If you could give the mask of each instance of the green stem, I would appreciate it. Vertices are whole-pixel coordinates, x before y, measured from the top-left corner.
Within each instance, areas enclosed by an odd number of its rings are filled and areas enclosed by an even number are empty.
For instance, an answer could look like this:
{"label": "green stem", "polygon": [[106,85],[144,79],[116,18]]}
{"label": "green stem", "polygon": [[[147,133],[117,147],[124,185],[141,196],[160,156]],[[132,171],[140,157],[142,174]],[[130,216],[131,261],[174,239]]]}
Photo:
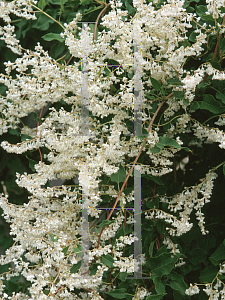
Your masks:
{"label": "green stem", "polygon": [[44,14],[58,24],[63,28],[64,31],[65,29],[65,27],[59,22],[49,15],[35,5],[33,4],[30,5],[32,6]]}

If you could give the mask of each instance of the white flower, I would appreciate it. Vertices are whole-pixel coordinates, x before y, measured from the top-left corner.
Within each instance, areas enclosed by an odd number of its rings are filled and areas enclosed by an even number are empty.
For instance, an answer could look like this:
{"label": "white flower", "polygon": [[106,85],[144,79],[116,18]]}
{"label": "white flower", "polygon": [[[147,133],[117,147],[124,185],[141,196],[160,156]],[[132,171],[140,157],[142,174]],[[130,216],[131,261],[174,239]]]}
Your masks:
{"label": "white flower", "polygon": [[[213,75],[213,79],[225,80],[224,72],[216,70],[208,63],[204,64],[194,72],[186,73],[183,67],[188,57],[200,55],[204,50],[203,45],[207,45],[206,24],[195,30],[197,42],[187,47],[183,45],[187,38],[186,34],[196,16],[186,11],[184,1],[170,0],[161,5],[160,10],[154,6],[157,1],[148,4],[144,1],[133,1],[137,11],[133,19],[127,20],[128,12],[120,9],[122,1],[110,1],[110,11],[102,17],[102,26],[108,30],[99,31],[97,41],[93,41],[93,33],[86,27],[77,35],[78,23],[83,18],[80,12],[72,21],[64,25],[64,30],[61,34],[70,54],[75,58],[72,65],[60,65],[38,42],[33,52],[22,48],[14,33],[15,27],[11,25],[11,15],[15,14],[19,18],[36,19],[32,4],[38,1],[15,0],[10,2],[0,1],[0,16],[7,25],[0,27],[0,37],[13,52],[20,56],[13,62],[5,62],[5,74],[0,74],[0,83],[6,87],[5,96],[0,96],[0,134],[6,133],[10,128],[20,133],[23,140],[25,134],[32,138],[13,145],[6,141],[1,142],[1,147],[9,153],[19,154],[44,148],[46,154],[35,165],[35,173],[17,174],[16,183],[30,193],[27,203],[19,206],[9,203],[6,195],[0,195],[0,204],[6,221],[10,223],[10,233],[14,238],[14,244],[0,259],[0,264],[13,264],[13,269],[5,274],[4,281],[21,274],[31,283],[29,289],[30,296],[15,292],[12,297],[4,293],[5,286],[1,282],[0,293],[6,299],[55,299],[59,297],[73,300],[73,289],[83,289],[79,296],[83,299],[102,299],[98,292],[104,288],[105,274],[109,269],[104,263],[106,254],[113,267],[121,272],[133,273],[139,270],[140,262],[131,255],[125,257],[122,248],[130,249],[134,240],[141,240],[132,235],[119,237],[112,248],[110,240],[114,238],[124,223],[131,224],[133,215],[126,220],[126,216],[115,210],[111,223],[104,224],[105,213],[99,209],[99,204],[104,201],[102,195],[106,195],[110,203],[118,197],[118,189],[105,180],[105,174],[109,180],[112,175],[121,176],[120,167],[129,168],[132,163],[127,164],[127,158],[135,159],[139,152],[143,141],[131,133],[132,128],[134,104],[133,85],[135,92],[143,90],[140,114],[145,127],[152,119],[152,110],[161,97],[161,92],[184,91],[189,103],[194,99],[196,88],[206,74]],[[147,218],[163,219],[168,225],[166,229],[171,236],[179,236],[189,231],[193,225],[190,221],[190,215],[194,209],[202,234],[208,233],[204,228],[204,216],[201,208],[209,202],[216,174],[210,171],[199,185],[188,188],[173,197],[159,196],[160,202],[168,204],[169,213],[155,208],[145,213]],[[150,161],[149,165],[137,164],[139,173],[161,176],[172,172],[173,158],[180,149],[169,147],[158,148],[158,152],[153,150],[159,141],[160,124],[150,130],[144,150]],[[189,132],[189,124],[192,119],[191,114],[181,100],[172,95],[167,100],[168,107],[164,113],[165,120],[173,118],[174,114],[183,110],[177,119],[176,125],[172,125],[165,135],[174,139],[182,146],[181,134]],[[201,125],[196,122],[193,129],[199,144],[217,142],[220,148],[225,148],[225,136],[222,130]],[[94,258],[98,264],[96,275],[83,276],[81,268],[75,273],[71,272],[72,265],[77,265],[81,260],[82,254],[90,264]],[[207,8],[214,18],[221,17],[222,0],[207,1]],[[21,120],[35,112],[42,113],[40,124],[28,127]],[[92,220],[92,225],[83,236],[83,217],[84,207]],[[169,237],[165,237],[163,242],[172,253],[179,253],[178,247]],[[82,114],[85,104],[89,114],[89,128],[81,134],[84,120]],[[124,190],[120,200],[124,205],[134,200],[134,190],[127,195]],[[143,299],[149,295],[146,289],[140,288],[132,299]],[[182,82],[183,86],[167,85],[167,80],[175,77]],[[200,292],[196,284],[185,291],[190,295]],[[109,60],[117,61],[120,65],[113,69],[108,65]],[[148,74],[160,83],[161,91],[153,83]],[[43,293],[44,289],[50,291],[54,296],[48,296]],[[52,185],[53,180],[62,180],[58,186]],[[83,249],[81,245],[92,245],[92,249]],[[88,61],[88,76],[83,64]],[[71,108],[53,108],[65,104]],[[216,125],[221,125],[223,121],[221,116]],[[100,122],[103,117],[107,120],[106,125]],[[73,184],[73,179],[78,176],[78,183]],[[133,53],[134,40],[137,52]],[[220,273],[224,272],[223,264],[220,268]],[[132,78],[133,65],[136,70]],[[209,294],[209,286],[204,291]],[[217,298],[216,290],[212,297]]]}
{"label": "white flower", "polygon": [[197,285],[192,286],[192,284],[189,285],[191,286],[187,289],[186,290],[185,292],[186,294],[191,296],[192,295],[198,294],[200,290],[199,289]]}

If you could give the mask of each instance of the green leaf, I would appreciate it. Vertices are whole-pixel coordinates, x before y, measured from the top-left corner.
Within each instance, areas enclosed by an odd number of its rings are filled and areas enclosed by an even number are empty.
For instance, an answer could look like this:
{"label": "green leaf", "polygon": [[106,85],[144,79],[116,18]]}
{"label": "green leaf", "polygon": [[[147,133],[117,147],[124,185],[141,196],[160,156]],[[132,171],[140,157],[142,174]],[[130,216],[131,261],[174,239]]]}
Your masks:
{"label": "green leaf", "polygon": [[197,86],[197,88],[202,89],[206,90],[204,89],[210,84],[207,82],[200,82]]}
{"label": "green leaf", "polygon": [[128,274],[127,272],[120,272],[119,277],[122,281],[125,281]]}
{"label": "green leaf", "polygon": [[43,10],[45,8],[46,4],[45,0],[41,0],[39,1],[38,2],[38,7]]}
{"label": "green leaf", "polygon": [[165,294],[166,293],[163,294],[151,295],[146,298],[146,300],[158,300],[162,299]]}
{"label": "green leaf", "polygon": [[7,87],[5,86],[0,86],[0,93],[2,96],[7,89]]}
{"label": "green leaf", "polygon": [[32,140],[33,138],[32,137],[25,134],[21,134],[21,141],[24,142],[22,141]]}
{"label": "green leaf", "polygon": [[109,292],[106,293],[108,294],[114,298],[117,299],[123,299],[125,298],[130,294],[126,293],[126,289],[125,288],[121,288],[119,289],[113,290]]}
{"label": "green leaf", "polygon": [[164,185],[162,186],[158,186],[156,189],[156,193],[160,195],[162,195],[166,193],[168,189],[166,185],[165,187]]}
{"label": "green leaf", "polygon": [[203,20],[208,21],[214,21],[214,19],[213,19],[212,15],[208,15],[206,14],[207,10],[207,7],[204,5],[198,5],[196,9],[196,12]]}
{"label": "green leaf", "polygon": [[[8,159],[7,163],[8,169],[9,167],[11,171],[15,174],[17,172],[21,174],[24,172],[24,168],[21,161],[18,156],[14,155],[11,155],[10,159]],[[7,155],[6,158],[7,160]],[[7,185],[7,182],[6,183]]]}
{"label": "green leaf", "polygon": [[134,126],[133,121],[127,120],[125,120],[126,125],[129,130],[133,133],[133,128]]}
{"label": "green leaf", "polygon": [[190,110],[195,111],[200,108],[199,102],[196,101],[194,102],[190,105]]}
{"label": "green leaf", "polygon": [[222,100],[223,103],[225,103],[225,90],[222,91],[224,92],[217,91],[216,98]]}
{"label": "green leaf", "polygon": [[70,270],[71,273],[78,273],[76,272],[80,269],[82,261],[80,260],[77,264],[73,265]]}
{"label": "green leaf", "polygon": [[60,16],[64,10],[64,5],[63,0],[60,0]]}
{"label": "green leaf", "polygon": [[225,245],[222,243],[216,250],[209,258],[210,260],[214,265],[218,265],[219,261],[221,260],[225,260]]}
{"label": "green leaf", "polygon": [[200,108],[203,109],[209,110],[211,112],[217,114],[223,113],[225,111],[225,107],[221,107],[218,101],[216,101],[214,97],[212,95],[208,94],[204,94],[203,97],[203,101],[199,102]]}
{"label": "green leaf", "polygon": [[129,2],[130,1],[126,0],[125,2],[126,10],[129,12],[127,13],[132,15],[135,14],[136,10]]}
{"label": "green leaf", "polygon": [[[146,136],[144,136],[136,135],[136,137],[142,140],[143,138],[144,140]],[[143,134],[143,133],[142,132],[142,134]],[[144,142],[143,143],[144,145]]]}
{"label": "green leaf", "polygon": [[155,207],[156,208],[160,207],[159,206],[159,198],[155,197],[157,198],[155,198],[152,200],[147,202],[146,205],[149,209],[151,209]]}
{"label": "green leaf", "polygon": [[160,220],[159,219],[156,223],[156,227],[157,231],[161,234],[163,234],[165,230],[165,223],[164,223]]}
{"label": "green leaf", "polygon": [[126,177],[126,172],[123,166],[120,166],[120,168],[116,174],[112,174],[111,177],[111,181],[118,183],[123,182],[125,181]]}
{"label": "green leaf", "polygon": [[201,270],[200,276],[200,278],[199,276],[201,282],[212,282],[213,280],[216,276],[219,270],[219,267],[213,266],[208,266],[210,267],[206,267],[202,272]]}
{"label": "green leaf", "polygon": [[63,42],[65,40],[59,35],[61,34],[53,33],[47,33],[49,34],[44,34],[46,35],[42,36],[42,40],[43,39],[47,41],[58,40],[59,42]]}
{"label": "green leaf", "polygon": [[181,278],[179,277],[184,278],[180,275],[179,275],[174,271],[172,271],[167,277],[169,278],[167,279],[174,280],[178,280]]}
{"label": "green leaf", "polygon": [[123,191],[126,196],[128,195],[134,190],[133,187],[129,187],[129,188],[123,190],[125,191]]}
{"label": "green leaf", "polygon": [[102,263],[109,267],[112,267],[114,262],[114,260],[112,256],[108,254],[107,255],[103,255],[100,260],[101,260]]}
{"label": "green leaf", "polygon": [[[62,43],[58,42],[60,43],[55,43],[52,47],[53,50],[51,51],[55,51],[54,54],[55,52],[55,56],[61,58],[63,54],[63,51],[65,54],[66,48],[64,43]],[[60,65],[61,66],[59,66],[62,71],[63,67]]]}
{"label": "green leaf", "polygon": [[150,259],[146,262],[146,266],[150,268],[153,275],[154,274],[156,276],[160,276],[167,275],[170,273],[173,268],[175,263],[176,263],[180,256],[180,253],[172,257],[171,258],[171,254],[167,253],[162,253],[162,254],[154,258],[148,258]]}
{"label": "green leaf", "polygon": [[98,266],[101,266],[101,264],[97,263],[93,263],[92,266],[91,264],[89,268],[90,272],[90,276],[92,276],[96,274],[98,270]]}
{"label": "green leaf", "polygon": [[[225,52],[225,40],[223,37],[220,41],[220,51],[222,51],[221,55],[222,54]],[[222,37],[222,36],[221,35],[221,37]]]}
{"label": "green leaf", "polygon": [[61,1],[63,1],[63,5],[64,4],[69,1],[67,0],[48,0],[49,3],[56,5],[61,5]]}
{"label": "green leaf", "polygon": [[[37,19],[36,22],[35,21],[31,27],[33,28],[37,28],[38,30],[45,31],[49,29],[50,24],[54,23],[54,20],[51,19],[47,16],[43,14],[40,14]],[[48,10],[45,12],[48,13]]]}
{"label": "green leaf", "polygon": [[225,176],[225,163],[223,166],[223,173]]}
{"label": "green leaf", "polygon": [[46,289],[44,289],[43,292],[44,294],[48,296],[48,295],[50,292],[50,290]]}
{"label": "green leaf", "polygon": [[99,226],[101,228],[105,227],[113,223],[115,221],[109,220],[103,220]]}
{"label": "green leaf", "polygon": [[160,246],[162,247],[157,251],[156,255],[157,257],[164,253],[167,253],[167,248],[165,244],[164,246]]}
{"label": "green leaf", "polygon": [[216,114],[219,114],[224,112],[225,111],[225,107],[220,106],[220,103],[216,100],[215,99],[212,95],[208,94],[204,94],[203,97],[203,101],[195,102],[193,104],[192,103],[190,108],[194,111],[198,109],[204,109]]}
{"label": "green leaf", "polygon": [[187,152],[191,152],[192,150],[190,148],[186,147],[181,147],[181,149],[185,150]]}
{"label": "green leaf", "polygon": [[115,94],[118,90],[115,86],[111,85],[110,86],[111,89]]}
{"label": "green leaf", "polygon": [[141,139],[145,139],[149,134],[147,130],[148,129],[142,128],[140,128],[140,131],[142,135],[140,136],[137,135],[138,138]]}
{"label": "green leaf", "polygon": [[183,99],[183,104],[186,106],[190,105],[189,104],[189,99]]}
{"label": "green leaf", "polygon": [[17,130],[19,129],[15,129],[9,128],[8,132],[13,135],[15,135],[19,137],[20,135],[19,131]]}
{"label": "green leaf", "polygon": [[203,100],[204,102],[214,106],[219,106],[219,102],[215,100],[215,98],[210,94],[204,94],[203,96]]}
{"label": "green leaf", "polygon": [[42,122],[37,113],[35,112],[33,112],[34,116],[34,120],[37,120],[40,124]]}
{"label": "green leaf", "polygon": [[171,280],[169,283],[170,287],[175,290],[178,290],[184,297],[185,295],[185,291],[188,287],[183,278],[181,275],[178,275],[176,279],[175,280]]}
{"label": "green leaf", "polygon": [[118,240],[120,236],[125,236],[126,232],[127,233],[125,229],[124,230],[124,226],[122,226],[116,233],[114,238],[113,239],[112,243],[113,247],[116,241],[117,238]]}
{"label": "green leaf", "polygon": [[51,234],[49,234],[51,239],[53,242],[57,242],[58,240],[58,239],[55,234],[49,233]]}
{"label": "green leaf", "polygon": [[216,266],[219,264],[219,261],[213,258],[209,258],[213,265]]}
{"label": "green leaf", "polygon": [[164,294],[165,292],[166,283],[163,279],[163,281],[161,281],[161,277],[153,276],[153,281],[155,285],[155,289],[158,294]]}
{"label": "green leaf", "polygon": [[183,296],[182,296],[180,292],[176,290],[173,290],[173,300],[184,300],[188,298],[184,297],[187,295]]}
{"label": "green leaf", "polygon": [[81,4],[84,6],[88,5],[90,2],[90,0],[80,0]]}
{"label": "green leaf", "polygon": [[151,175],[149,174],[143,174],[142,177],[146,178],[153,181],[154,182],[159,185],[163,185],[163,182],[162,182],[160,177]]}
{"label": "green leaf", "polygon": [[31,159],[26,155],[25,155],[29,162],[29,167],[34,173],[36,171],[34,166],[39,163],[37,163],[37,162],[32,159]]}
{"label": "green leaf", "polygon": [[176,148],[181,148],[181,145],[180,145],[174,140],[168,137],[159,137],[159,141],[156,145],[157,147],[162,149],[165,146],[170,146]]}
{"label": "green leaf", "polygon": [[62,253],[63,251],[64,255],[66,255],[68,251],[69,247],[68,245],[67,247],[63,248]]}
{"label": "green leaf", "polygon": [[183,85],[181,81],[177,78],[171,78],[167,80],[167,83],[170,85]]}
{"label": "green leaf", "polygon": [[160,152],[160,148],[156,146],[152,147],[154,148],[150,148],[150,151],[153,153],[159,153]]}
{"label": "green leaf", "polygon": [[156,96],[149,93],[146,93],[145,95],[148,99],[153,100],[157,97]]}
{"label": "green leaf", "polygon": [[196,43],[197,39],[196,41],[196,36],[199,34],[195,32],[191,32],[190,36],[189,37],[189,41],[194,42],[192,43]]}
{"label": "green leaf", "polygon": [[155,241],[152,241],[150,244],[149,249],[149,251],[148,251],[151,258],[153,254],[153,252]]}
{"label": "green leaf", "polygon": [[75,247],[73,251],[75,252],[74,253],[78,254],[76,255],[81,255],[82,253],[82,249],[81,245],[77,245],[76,249]]}
{"label": "green leaf", "polygon": [[205,261],[207,257],[207,255],[206,251],[200,248],[195,248],[190,251],[191,260],[192,264],[196,265],[200,263]]}
{"label": "green leaf", "polygon": [[[182,91],[174,91],[174,96],[178,99],[183,99],[184,97],[184,92]],[[187,100],[187,99],[186,98],[186,100]]]}
{"label": "green leaf", "polygon": [[[104,71],[107,77],[109,77],[111,74],[112,73],[108,67],[104,67]],[[93,26],[95,26],[94,23]],[[91,25],[91,24],[90,23],[90,25]]]}
{"label": "green leaf", "polygon": [[128,78],[131,79],[132,79],[134,75],[133,72],[133,71],[129,72],[128,73]]}
{"label": "green leaf", "polygon": [[154,89],[158,91],[161,89],[161,83],[155,79],[151,77],[150,78],[150,79]]}
{"label": "green leaf", "polygon": [[202,5],[198,5],[196,9],[196,13],[200,16],[204,15],[207,11],[207,7]]}

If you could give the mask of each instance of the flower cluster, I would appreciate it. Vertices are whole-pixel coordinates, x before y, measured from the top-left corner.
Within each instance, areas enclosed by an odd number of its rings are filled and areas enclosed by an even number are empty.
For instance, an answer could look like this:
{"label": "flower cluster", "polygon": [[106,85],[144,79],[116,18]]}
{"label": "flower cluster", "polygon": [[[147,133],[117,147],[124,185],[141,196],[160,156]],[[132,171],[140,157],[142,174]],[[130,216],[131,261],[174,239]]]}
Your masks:
{"label": "flower cluster", "polygon": [[156,216],[154,217],[158,218],[163,219],[177,229],[168,228],[170,234],[179,236],[184,233],[188,231],[192,228],[192,224],[188,222],[190,220],[190,216],[193,210],[196,210],[195,214],[197,220],[199,220],[198,224],[201,230],[202,234],[206,234],[207,232],[204,227],[205,222],[204,219],[204,214],[202,213],[202,209],[205,204],[210,202],[210,198],[212,193],[213,185],[213,180],[216,180],[217,174],[213,172],[209,172],[199,185],[195,186],[191,188],[186,188],[182,193],[178,194],[170,199],[166,197],[161,197],[161,202],[168,203],[168,209],[172,212],[176,213],[180,210],[179,215],[180,220],[178,222],[178,218],[162,211],[154,210],[150,217]]}
{"label": "flower cluster", "polygon": [[[183,66],[188,57],[200,55],[207,43],[206,26],[194,30],[197,42],[186,46],[187,34],[195,15],[186,11],[183,0],[169,0],[157,10],[151,1],[148,5],[141,1],[134,1],[134,6],[137,10],[134,18],[128,19],[128,12],[120,9],[122,3],[110,1],[111,11],[103,17],[101,25],[108,29],[98,33],[98,38],[95,42],[88,26],[81,29],[76,38],[81,14],[65,26],[62,36],[70,53],[77,61],[70,65],[60,64],[38,43],[34,51],[23,49],[16,38],[10,17],[11,13],[27,19],[36,19],[30,1],[15,0],[9,3],[2,1],[0,5],[2,19],[9,24],[0,28],[0,35],[10,49],[21,56],[14,61],[5,63],[5,74],[0,74],[0,81],[7,89],[5,96],[0,96],[0,134],[6,133],[10,129],[17,129],[21,135],[28,135],[27,139],[15,145],[3,140],[1,147],[9,153],[21,154],[30,150],[45,149],[45,156],[35,166],[35,172],[31,174],[17,174],[17,184],[30,193],[28,204],[17,206],[9,203],[6,195],[1,195],[0,202],[6,221],[10,223],[11,233],[15,243],[0,259],[0,264],[13,264],[13,268],[7,273],[1,276],[1,281],[20,274],[32,284],[29,288],[30,298],[20,292],[10,296],[4,294],[4,284],[0,285],[0,294],[5,299],[102,299],[100,292],[105,289],[105,274],[110,267],[121,272],[131,273],[138,271],[138,261],[134,258],[130,247],[135,239],[132,235],[116,236],[125,223],[130,225],[133,220],[120,210],[115,210],[111,222],[100,218],[106,218],[106,212],[99,209],[100,204],[105,204],[103,195],[107,196],[107,206],[118,196],[120,178],[117,178],[117,186],[108,181],[120,171],[120,166],[129,166],[126,161],[136,159],[142,146],[150,165],[139,164],[139,172],[154,176],[161,176],[172,172],[173,159],[183,143],[179,133],[191,131],[188,125],[191,118],[185,104],[176,98],[176,92],[183,92],[190,105],[194,98],[197,85],[201,82],[205,73],[214,72],[215,79],[224,80],[224,74],[208,67],[207,72],[201,67],[193,74],[184,71]],[[145,219],[162,219],[170,225],[166,229],[171,236],[180,236],[191,229],[190,216],[194,209],[202,234],[206,234],[202,209],[205,204],[209,202],[216,174],[210,171],[198,186],[191,187],[172,197],[160,196],[160,202],[167,205],[170,212],[155,208],[145,214]],[[150,123],[156,116],[160,102],[168,104],[163,119],[168,120],[183,108],[184,113],[177,120],[177,125],[169,129],[164,136],[174,143],[159,144],[160,128]],[[134,103],[133,84],[142,94],[142,109],[139,113],[146,129],[150,132],[144,144],[141,136],[134,135],[132,131]],[[88,214],[92,219],[92,225],[88,233],[88,262],[93,268],[91,275],[83,276],[81,252],[84,247],[82,232],[84,218],[80,212],[88,210]],[[196,122],[193,133],[203,142],[207,141],[220,142],[219,148],[225,148],[224,133],[218,129],[209,129]],[[24,125],[22,129],[18,129],[22,118],[45,107],[49,112],[34,129]],[[89,103],[88,108],[91,115],[87,132],[80,134],[84,121],[81,111],[87,96]],[[48,182],[59,178],[69,182],[78,175],[79,184],[67,184],[59,186],[48,186]],[[167,236],[163,242],[173,254],[180,252],[177,246]],[[120,199],[124,206],[133,200],[132,192],[122,193]],[[150,294],[144,289],[139,289],[133,299],[143,299]],[[209,0],[208,8],[215,18],[219,12]],[[88,79],[84,76],[84,60],[88,60]],[[195,285],[185,292],[190,295],[199,292]],[[71,109],[53,107],[57,103],[65,103]],[[112,68],[107,63],[112,60],[119,63]],[[78,298],[75,291],[83,289]],[[134,40],[137,51],[132,50]],[[88,86],[88,94],[85,90],[83,86]],[[179,84],[170,81],[175,78]],[[110,245],[114,239],[114,246]]]}

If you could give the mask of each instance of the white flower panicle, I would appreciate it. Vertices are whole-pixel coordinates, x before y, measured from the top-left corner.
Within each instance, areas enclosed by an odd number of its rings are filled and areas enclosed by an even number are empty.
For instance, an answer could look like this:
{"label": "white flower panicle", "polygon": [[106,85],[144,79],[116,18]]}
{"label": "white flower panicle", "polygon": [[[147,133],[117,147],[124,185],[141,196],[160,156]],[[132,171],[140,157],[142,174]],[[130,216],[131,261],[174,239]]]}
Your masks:
{"label": "white flower panicle", "polygon": [[195,210],[196,219],[199,220],[198,224],[203,235],[209,232],[205,230],[204,225],[205,223],[204,218],[204,214],[202,213],[202,209],[205,204],[210,202],[210,198],[212,193],[213,185],[213,180],[216,180],[217,174],[213,172],[209,172],[199,185],[195,186],[191,188],[187,188],[181,193],[176,195],[170,199],[169,197],[160,197],[161,202],[168,203],[168,209],[176,215],[164,212],[162,210],[154,209],[150,212],[146,212],[146,218],[156,218],[165,220],[169,224],[173,227],[167,227],[169,234],[173,236],[179,236],[187,232],[192,228],[193,224],[189,222],[192,211]]}
{"label": "white flower panicle", "polygon": [[[120,165],[125,166],[128,158],[132,161],[138,155],[142,142],[142,138],[132,135],[134,97],[133,92],[133,85],[142,88],[142,110],[140,114],[145,128],[148,128],[152,115],[152,109],[161,98],[156,96],[158,92],[153,80],[158,80],[164,95],[169,92],[167,103],[168,107],[164,114],[165,119],[172,117],[181,109],[185,111],[177,120],[177,125],[170,128],[166,137],[176,140],[176,147],[166,145],[156,148],[159,141],[159,128],[152,126],[143,150],[151,163],[147,165],[139,164],[139,171],[154,176],[161,176],[172,172],[173,157],[181,148],[182,143],[181,133],[190,132],[189,123],[191,119],[186,106],[174,96],[176,90],[184,93],[190,104],[194,99],[196,87],[202,80],[205,73],[213,75],[215,79],[224,80],[224,73],[213,69],[210,65],[200,68],[193,73],[186,73],[183,68],[184,64],[188,57],[200,55],[207,44],[206,25],[193,31],[197,34],[195,43],[185,47],[188,29],[193,27],[191,23],[196,16],[186,11],[183,1],[173,0],[165,2],[160,9],[155,9],[154,4],[134,0],[133,4],[138,10],[133,18],[128,19],[128,12],[120,9],[122,1],[110,1],[111,10],[103,17],[101,25],[108,29],[98,32],[98,39],[93,42],[93,35],[87,27],[80,31],[77,39],[78,23],[82,17],[80,13],[68,24],[64,24],[65,30],[61,34],[72,57],[88,61],[88,96],[90,117],[88,133],[80,134],[83,123],[81,109],[84,93],[82,87],[84,75],[79,61],[69,65],[61,65],[38,43],[34,51],[22,49],[14,33],[15,28],[11,24],[11,14],[28,19],[36,19],[32,4],[38,1],[17,0],[10,2],[0,1],[0,16],[7,25],[0,27],[0,37],[12,51],[20,55],[14,62],[5,62],[5,74],[0,74],[0,83],[6,87],[6,92],[0,96],[0,135],[12,128],[22,135],[29,135],[28,139],[15,145],[3,140],[1,147],[8,152],[19,154],[45,147],[48,151],[41,161],[34,165],[35,172],[31,174],[17,174],[17,184],[27,190],[30,194],[28,202],[20,206],[10,204],[6,196],[0,195],[0,204],[6,221],[10,223],[11,233],[15,243],[0,259],[0,264],[12,264],[13,268],[0,278],[0,294],[3,299],[71,299],[103,299],[98,292],[105,288],[104,274],[109,268],[104,262],[104,255],[110,257],[109,263],[121,272],[133,273],[139,269],[138,262],[132,255],[124,256],[123,248],[129,247],[136,239],[131,235],[117,238],[113,250],[110,243],[127,219],[118,209],[110,222],[99,235],[102,213],[98,205],[103,202],[102,195],[107,195],[110,202],[119,195],[114,186],[102,182],[101,176],[105,175],[109,177],[119,171]],[[201,208],[210,201],[215,173],[209,172],[204,180],[196,187],[187,188],[181,193],[172,197],[159,197],[161,202],[167,203],[171,214],[155,208],[146,214],[146,218],[162,219],[168,223],[167,232],[173,236],[179,236],[191,230],[190,215],[194,209],[202,234],[208,233],[204,228],[204,218]],[[95,258],[98,264],[95,275],[83,276],[81,267],[73,274],[71,267],[81,263],[82,231],[82,223],[81,212],[84,201],[89,215],[94,219],[88,233],[90,247],[87,251],[90,265]],[[196,123],[193,134],[202,142],[208,141],[219,142],[219,148],[225,148],[224,134],[222,130],[210,129]],[[32,284],[28,289],[30,297],[21,292],[14,293],[12,297],[5,294],[3,281],[20,274]],[[44,107],[48,109],[48,115],[42,118],[37,128],[22,127],[21,119]],[[77,175],[79,179],[79,184],[48,187],[48,181],[59,179],[71,181]],[[222,1],[207,1],[209,12],[213,13],[214,18],[221,14]],[[178,253],[180,249],[166,236],[163,242],[173,254]],[[123,192],[120,199],[124,205],[133,201],[133,191],[127,195]],[[150,294],[144,289],[139,289],[133,299],[143,299]],[[51,106],[61,101],[71,107],[69,112],[63,107],[57,109]],[[107,64],[109,60],[117,61],[118,65],[112,71]],[[134,78],[124,75],[133,73],[134,58],[138,64]],[[199,291],[196,286],[187,291],[190,295]],[[138,51],[134,56],[133,49],[134,39],[138,47]],[[74,289],[85,289],[78,296],[74,294]],[[111,120],[104,124],[98,120],[106,117]],[[180,85],[167,82],[172,79],[179,80]],[[111,93],[115,85],[117,90],[116,94]],[[132,217],[128,216],[127,224],[131,223]],[[48,290],[48,296],[42,291]],[[153,92],[154,96],[149,95],[149,91]]]}

